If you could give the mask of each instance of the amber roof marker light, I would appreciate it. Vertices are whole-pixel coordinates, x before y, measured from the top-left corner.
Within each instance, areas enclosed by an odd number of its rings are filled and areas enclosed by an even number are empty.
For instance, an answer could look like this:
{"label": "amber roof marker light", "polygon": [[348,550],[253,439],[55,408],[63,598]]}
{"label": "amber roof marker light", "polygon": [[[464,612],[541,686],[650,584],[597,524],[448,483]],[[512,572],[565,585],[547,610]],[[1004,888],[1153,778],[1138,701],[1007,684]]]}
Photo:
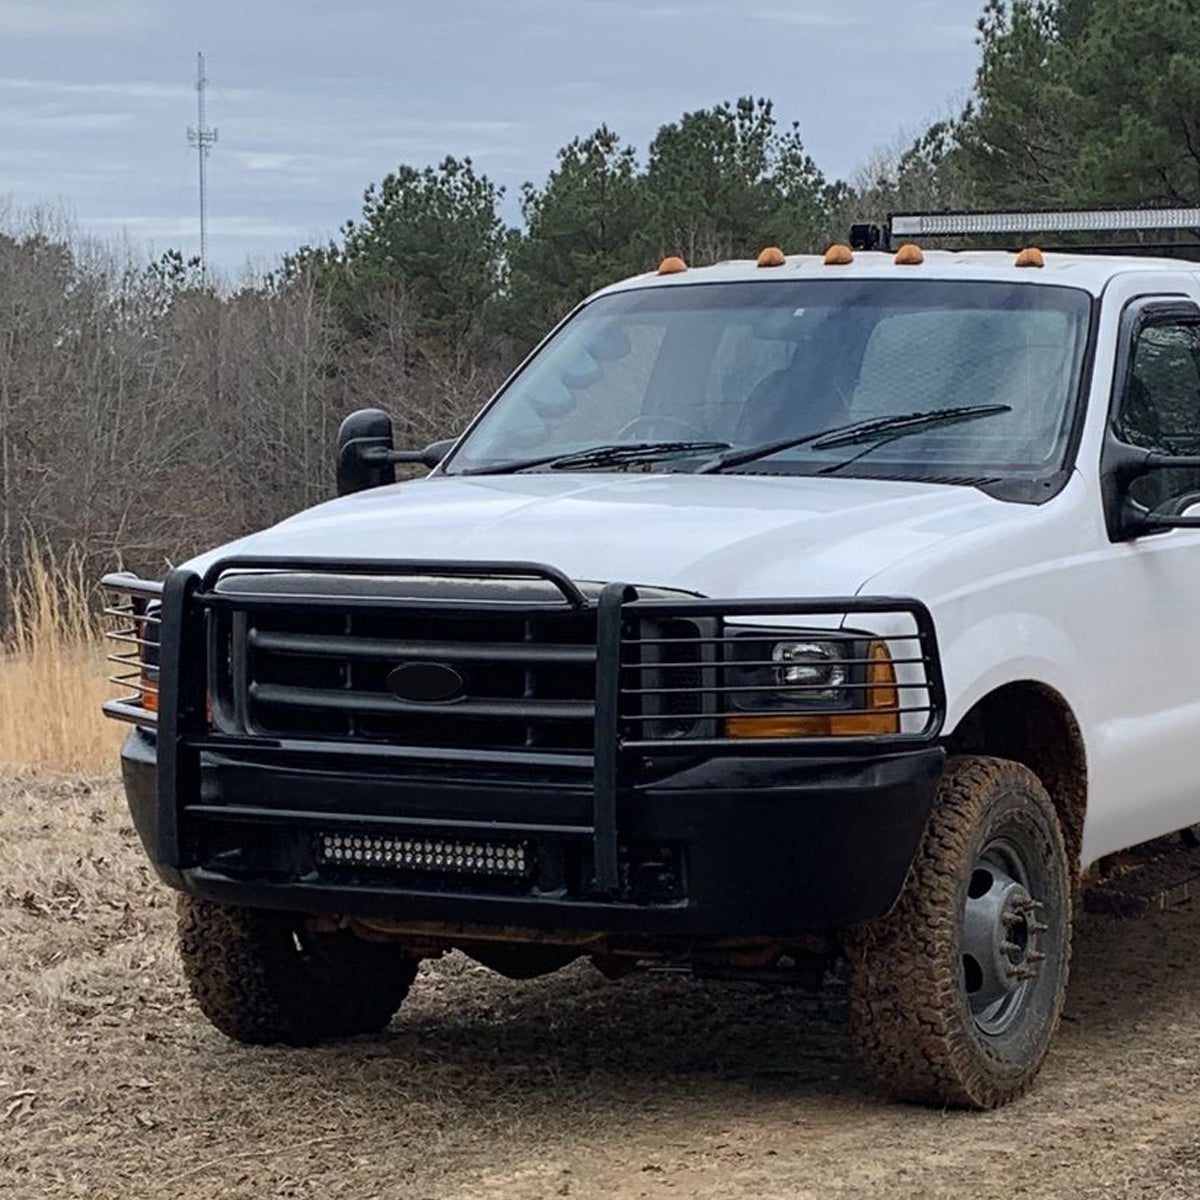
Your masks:
{"label": "amber roof marker light", "polygon": [[912,242],[901,246],[897,252],[894,261],[896,265],[914,266],[921,265],[924,261],[924,254],[920,247]]}
{"label": "amber roof marker light", "polygon": [[1020,251],[1015,261],[1015,266],[1019,268],[1041,268],[1045,266],[1045,260],[1042,251],[1034,246]]}
{"label": "amber roof marker light", "polygon": [[838,243],[829,247],[824,256],[824,266],[837,266],[850,265],[854,260],[853,250],[847,245]]}
{"label": "amber roof marker light", "polygon": [[761,250],[757,257],[757,267],[762,268],[773,268],[785,265],[787,257],[779,247],[770,246]]}
{"label": "amber roof marker light", "polygon": [[687,263],[680,256],[667,256],[661,260],[657,270],[658,275],[670,275],[685,272],[688,268]]}

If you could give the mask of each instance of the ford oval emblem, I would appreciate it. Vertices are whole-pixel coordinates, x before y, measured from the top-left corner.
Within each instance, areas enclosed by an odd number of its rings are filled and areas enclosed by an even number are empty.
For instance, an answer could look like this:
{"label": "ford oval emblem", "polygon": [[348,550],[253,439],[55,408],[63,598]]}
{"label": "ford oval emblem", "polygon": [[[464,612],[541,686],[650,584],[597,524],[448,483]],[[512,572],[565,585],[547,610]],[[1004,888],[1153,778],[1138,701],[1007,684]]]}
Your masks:
{"label": "ford oval emblem", "polygon": [[420,703],[444,703],[461,697],[466,683],[461,673],[450,665],[433,662],[413,662],[399,665],[390,672],[386,680],[389,690],[401,700]]}

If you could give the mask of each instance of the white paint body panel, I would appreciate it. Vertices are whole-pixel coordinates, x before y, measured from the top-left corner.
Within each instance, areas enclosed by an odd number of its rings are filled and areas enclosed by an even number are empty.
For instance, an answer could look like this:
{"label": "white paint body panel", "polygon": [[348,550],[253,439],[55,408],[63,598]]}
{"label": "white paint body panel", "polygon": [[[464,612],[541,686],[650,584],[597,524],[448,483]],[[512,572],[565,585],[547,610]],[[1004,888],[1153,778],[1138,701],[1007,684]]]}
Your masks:
{"label": "white paint body panel", "polygon": [[578,473],[434,478],[369,491],[323,504],[236,544],[238,552],[311,558],[516,560],[546,562],[576,579],[606,582],[614,579],[679,588],[719,597],[854,595],[868,576],[896,559],[920,552],[966,527],[1011,520],[1018,510],[974,491],[934,484],[840,479]]}
{"label": "white paint body panel", "polygon": [[1200,820],[1200,531],[1181,530],[1120,545],[1109,543],[1101,509],[1098,463],[1112,385],[1120,313],[1130,299],[1148,294],[1200,299],[1196,277],[1176,264],[1048,255],[1045,271],[1015,271],[1010,254],[930,254],[923,268],[896,268],[885,255],[860,255],[849,268],[824,268],[819,259],[792,259],[773,272],[738,263],[663,279],[645,276],[608,290],[838,270],[882,277],[919,269],[925,277],[1028,280],[1030,284],[1071,284],[1104,298],[1091,393],[1074,475],[1060,494],[1041,506],[1001,502],[967,487],[843,478],[597,473],[438,477],[382,488],[319,506],[188,564],[199,569],[230,553],[313,559],[535,561],[552,565],[578,580],[667,586],[718,598],[907,595],[925,602],[935,619],[947,688],[949,733],[978,700],[1005,683],[1033,679],[1063,695],[1081,724],[1088,758],[1089,799],[1083,862]]}

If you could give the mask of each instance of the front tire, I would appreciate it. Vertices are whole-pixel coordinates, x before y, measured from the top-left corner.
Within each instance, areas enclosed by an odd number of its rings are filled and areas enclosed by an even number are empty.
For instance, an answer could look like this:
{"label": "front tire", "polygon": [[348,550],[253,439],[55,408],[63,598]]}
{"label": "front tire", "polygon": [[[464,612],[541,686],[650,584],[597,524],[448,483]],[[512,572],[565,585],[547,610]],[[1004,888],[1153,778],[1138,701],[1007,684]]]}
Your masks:
{"label": "front tire", "polygon": [[921,847],[897,904],[888,915],[850,932],[847,940],[852,1034],[862,1059],[890,1095],[910,1101],[974,1109],[992,1109],[1021,1095],[1032,1084],[1046,1054],[1063,1006],[1069,969],[1072,917],[1069,865],[1055,809],[1039,779],[1020,763],[979,756],[962,756],[948,761]]}
{"label": "front tire", "polygon": [[392,943],[364,941],[348,930],[313,934],[300,915],[232,906],[180,896],[178,911],[178,945],[190,991],[208,1020],[229,1038],[249,1044],[310,1045],[326,1039],[378,1031],[386,1026],[403,1001],[416,974],[417,962]]}

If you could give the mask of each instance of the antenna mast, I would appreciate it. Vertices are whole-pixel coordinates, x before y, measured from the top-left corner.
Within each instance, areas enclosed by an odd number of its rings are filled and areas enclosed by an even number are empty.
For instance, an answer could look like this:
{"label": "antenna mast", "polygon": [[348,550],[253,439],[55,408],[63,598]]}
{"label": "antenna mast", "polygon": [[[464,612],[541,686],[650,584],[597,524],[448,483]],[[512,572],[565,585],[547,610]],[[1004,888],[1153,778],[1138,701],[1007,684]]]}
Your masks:
{"label": "antenna mast", "polygon": [[206,123],[206,91],[208,82],[205,72],[204,53],[197,53],[197,76],[196,81],[198,121],[196,128],[189,126],[187,132],[188,143],[196,148],[198,156],[199,187],[200,261],[202,284],[207,287],[208,281],[207,226],[207,159],[212,147],[218,140],[217,128],[209,128]]}

